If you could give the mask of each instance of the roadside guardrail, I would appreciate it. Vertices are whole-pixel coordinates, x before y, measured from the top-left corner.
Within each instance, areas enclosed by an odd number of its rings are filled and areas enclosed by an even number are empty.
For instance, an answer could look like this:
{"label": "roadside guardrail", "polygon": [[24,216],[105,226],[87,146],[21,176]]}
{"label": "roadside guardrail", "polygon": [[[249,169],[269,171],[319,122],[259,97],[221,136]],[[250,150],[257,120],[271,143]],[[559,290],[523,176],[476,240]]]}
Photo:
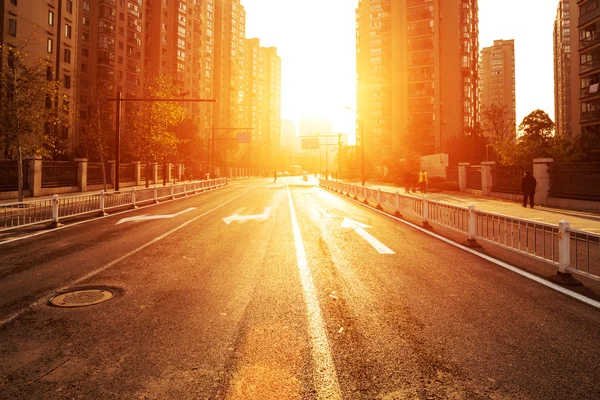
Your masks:
{"label": "roadside guardrail", "polygon": [[430,222],[467,235],[467,244],[475,245],[478,240],[493,244],[556,266],[560,274],[573,273],[583,275],[596,280],[600,280],[600,235],[570,228],[568,221],[562,221],[557,225],[539,222],[478,210],[473,205],[462,207],[442,202],[429,200],[426,196],[420,197],[404,194],[350,184],[339,181],[320,179],[319,185],[369,205],[373,204],[379,210],[386,208],[393,211],[397,217],[407,214],[421,219],[423,227],[430,227]]}
{"label": "roadside guardrail", "polygon": [[131,207],[135,208],[139,204],[182,197],[227,185],[226,177],[213,180],[186,182],[169,186],[153,187],[141,189],[134,188],[115,192],[109,192],[101,191],[100,193],[63,197],[55,195],[50,199],[34,200],[18,203],[0,204],[0,232],[36,224],[49,223],[56,227],[62,219],[92,213],[97,213],[104,216],[106,211],[117,208]]}

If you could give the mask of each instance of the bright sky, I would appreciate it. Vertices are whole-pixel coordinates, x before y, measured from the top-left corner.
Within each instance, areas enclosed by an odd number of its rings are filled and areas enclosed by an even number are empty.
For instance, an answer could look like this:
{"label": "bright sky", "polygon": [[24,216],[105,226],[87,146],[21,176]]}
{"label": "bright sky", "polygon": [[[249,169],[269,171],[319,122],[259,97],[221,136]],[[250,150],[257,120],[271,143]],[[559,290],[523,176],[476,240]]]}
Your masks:
{"label": "bright sky", "polygon": [[[310,116],[322,116],[331,120],[335,131],[350,133],[350,143],[354,141],[354,111],[347,110],[343,107],[354,107],[356,103],[355,86],[355,10],[358,0],[241,0],[247,15],[246,37],[259,37],[262,46],[276,46],[282,61],[282,119],[291,119],[297,126],[301,119]],[[552,33],[558,0],[479,0],[480,14],[480,48],[491,46],[495,39],[515,39],[517,123],[533,110],[541,107],[554,120],[553,63]]]}

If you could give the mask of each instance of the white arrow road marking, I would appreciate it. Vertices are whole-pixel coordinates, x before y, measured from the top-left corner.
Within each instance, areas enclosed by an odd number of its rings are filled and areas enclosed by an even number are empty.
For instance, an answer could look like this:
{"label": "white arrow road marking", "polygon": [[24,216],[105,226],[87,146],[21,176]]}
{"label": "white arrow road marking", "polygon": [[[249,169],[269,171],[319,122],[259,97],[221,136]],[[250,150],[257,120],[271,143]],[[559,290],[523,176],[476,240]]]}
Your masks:
{"label": "white arrow road marking", "polygon": [[237,213],[222,219],[228,226],[232,221],[237,221],[244,222],[250,220],[255,220],[264,221],[268,219],[271,211],[271,207],[265,207],[263,214],[247,215],[240,215]]}
{"label": "white arrow road marking", "polygon": [[390,249],[369,233],[364,228],[371,228],[370,226],[353,220],[348,218],[344,218],[341,227],[344,228],[348,228],[353,230],[357,233],[364,239],[374,248],[381,254],[395,254],[395,252]]}
{"label": "white arrow road marking", "polygon": [[162,215],[142,215],[131,217],[121,219],[121,220],[115,224],[118,225],[126,222],[137,221],[153,220],[160,219],[170,219],[188,212],[197,209],[194,207],[190,208],[186,209],[174,214]]}

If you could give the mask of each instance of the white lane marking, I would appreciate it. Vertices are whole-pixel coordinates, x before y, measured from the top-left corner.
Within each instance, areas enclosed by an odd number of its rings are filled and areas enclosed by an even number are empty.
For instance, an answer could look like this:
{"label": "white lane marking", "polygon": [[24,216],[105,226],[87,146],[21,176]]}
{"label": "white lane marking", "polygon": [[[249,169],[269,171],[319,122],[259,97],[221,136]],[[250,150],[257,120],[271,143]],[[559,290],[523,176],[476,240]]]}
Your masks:
{"label": "white lane marking", "polygon": [[[183,198],[178,198],[162,201],[159,203],[142,206],[138,209],[134,209],[126,210],[100,217],[92,218],[91,219],[68,224],[59,227],[38,232],[28,235],[6,240],[4,241],[0,241],[0,246],[9,243],[23,240],[37,236],[53,232],[71,227],[96,221],[106,218],[110,218],[115,216],[132,212],[137,211],[144,208],[157,206],[160,205],[188,197],[181,197]],[[218,187],[208,192],[188,193],[188,196],[192,196],[197,195],[208,193],[214,193],[214,191],[233,186],[224,186],[222,187]],[[239,185],[235,185],[236,188]]]}
{"label": "white lane marking", "polygon": [[361,205],[387,217],[412,227],[426,234],[436,238],[458,248],[506,269],[511,271],[545,286],[596,308],[600,309],[600,302],[589,298],[580,294],[567,289],[561,286],[532,274],[506,263],[476,251],[430,231],[412,223],[389,214],[370,206],[366,205],[359,201],[351,199],[346,199]]}
{"label": "white lane marking", "polygon": [[112,261],[97,269],[75,280],[64,286],[54,290],[54,292],[39,298],[27,306],[14,312],[1,321],[0,319],[0,328],[6,324],[21,316],[29,310],[36,306],[47,302],[56,294],[64,291],[96,275],[113,266],[153,244],[176,232],[195,221],[219,209],[233,201],[245,195],[255,189],[251,189],[238,195],[208,211],[189,220],[167,232],[153,239],[149,242]]}
{"label": "white lane marking", "polygon": [[318,399],[338,400],[342,400],[341,390],[339,386],[336,370],[330,351],[329,345],[314,285],[309,268],[304,246],[292,199],[290,190],[288,185],[286,185],[289,203],[297,261],[307,309],[309,329],[309,333],[311,340],[311,351],[313,363],[313,374],[314,384]]}
{"label": "white lane marking", "polygon": [[240,215],[236,213],[228,217],[221,219],[228,225],[234,221],[244,222],[250,220],[255,220],[264,221],[268,219],[271,211],[271,207],[265,207],[265,208],[262,214],[248,215]]}
{"label": "white lane marking", "polygon": [[171,219],[178,216],[194,210],[197,208],[195,207],[191,207],[174,214],[162,215],[142,215],[125,218],[122,219],[114,225],[118,225],[126,222],[139,221],[151,220],[162,219]]}
{"label": "white lane marking", "polygon": [[345,217],[341,225],[342,228],[348,228],[353,230],[357,233],[364,239],[376,250],[381,254],[395,254],[395,252],[390,249],[369,233],[364,228],[371,228],[370,226],[353,220],[349,218]]}

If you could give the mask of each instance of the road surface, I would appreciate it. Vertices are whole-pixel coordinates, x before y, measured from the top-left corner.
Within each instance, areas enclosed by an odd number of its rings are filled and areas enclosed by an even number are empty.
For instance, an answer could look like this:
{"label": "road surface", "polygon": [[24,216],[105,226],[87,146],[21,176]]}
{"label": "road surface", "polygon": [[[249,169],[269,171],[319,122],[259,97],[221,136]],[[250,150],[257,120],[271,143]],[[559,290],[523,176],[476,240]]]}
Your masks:
{"label": "road surface", "polygon": [[[542,399],[600,399],[600,311],[328,191],[298,177],[270,180],[241,181],[214,191],[77,224],[0,245],[0,399]],[[73,289],[107,289],[116,295],[110,300],[86,307],[66,308],[47,304],[55,293]]]}

